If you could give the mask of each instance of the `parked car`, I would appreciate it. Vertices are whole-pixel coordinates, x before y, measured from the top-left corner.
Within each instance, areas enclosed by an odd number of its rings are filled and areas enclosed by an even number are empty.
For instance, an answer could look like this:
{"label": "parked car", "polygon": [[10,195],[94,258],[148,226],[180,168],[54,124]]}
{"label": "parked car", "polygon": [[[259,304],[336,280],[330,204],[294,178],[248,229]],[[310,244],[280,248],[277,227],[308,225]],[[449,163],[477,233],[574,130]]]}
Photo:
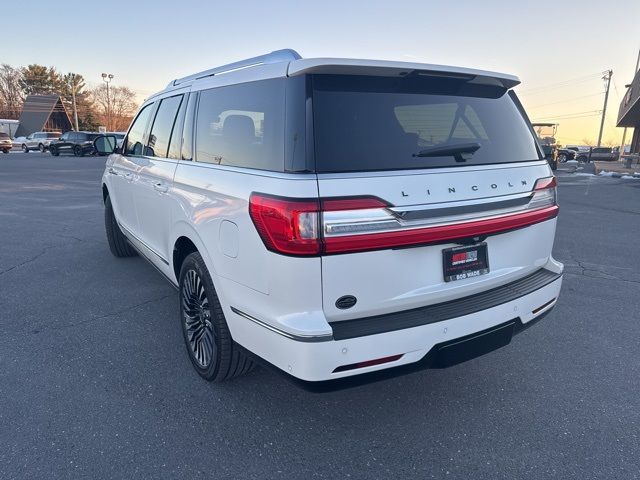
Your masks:
{"label": "parked car", "polygon": [[591,150],[591,154],[589,156],[589,152],[580,152],[577,159],[582,162],[593,161],[617,161],[619,156],[618,151],[610,147],[595,147]]}
{"label": "parked car", "polygon": [[0,133],[0,149],[3,153],[8,154],[11,149],[12,149],[13,145],[9,135],[7,133],[1,132]]}
{"label": "parked car", "polygon": [[557,160],[560,162],[565,162],[571,160],[576,160],[578,154],[577,150],[575,150],[571,148],[558,148],[557,153]]}
{"label": "parked car", "polygon": [[26,137],[24,141],[21,146],[24,153],[27,153],[32,150],[39,150],[40,152],[44,152],[48,149],[51,142],[57,140],[60,136],[60,132],[34,132]]}
{"label": "parked car", "polygon": [[76,156],[82,156],[94,153],[93,141],[100,136],[100,133],[94,132],[78,132],[70,131],[65,133],[56,141],[51,143],[49,148],[50,152],[53,156],[57,156],[61,154],[72,154]]}
{"label": "parked car", "polygon": [[181,324],[187,352],[196,371],[206,380],[221,381],[248,372],[257,357],[311,388],[325,388],[349,377],[395,367],[423,368],[451,366],[508,344],[514,335],[539,320],[554,307],[560,291],[563,266],[552,257],[557,212],[555,176],[538,149],[536,139],[512,88],[520,83],[516,76],[469,69],[400,62],[342,59],[305,59],[286,49],[178,79],[143,103],[120,150],[114,136],[102,135],[93,142],[98,153],[109,154],[102,179],[106,235],[111,252],[119,258],[141,254],[178,289]]}
{"label": "parked car", "polygon": [[22,149],[22,146],[23,144],[26,140],[26,136],[18,136],[20,137],[15,137],[12,141],[12,147],[15,149]]}

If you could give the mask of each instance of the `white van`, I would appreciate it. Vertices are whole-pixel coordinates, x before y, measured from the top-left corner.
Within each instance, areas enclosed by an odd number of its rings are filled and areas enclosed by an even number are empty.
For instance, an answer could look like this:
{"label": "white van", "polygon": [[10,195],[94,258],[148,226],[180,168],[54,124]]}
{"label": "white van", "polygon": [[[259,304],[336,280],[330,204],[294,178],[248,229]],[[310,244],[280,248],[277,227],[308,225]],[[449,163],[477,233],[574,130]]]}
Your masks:
{"label": "white van", "polygon": [[144,102],[120,148],[109,134],[95,141],[96,151],[109,155],[103,178],[106,228],[111,252],[120,257],[141,254],[180,290],[180,318],[189,357],[200,375],[209,380],[222,381],[248,371],[257,359],[305,382],[332,381],[385,369],[395,372],[456,364],[510,343],[511,337],[549,312],[558,299],[564,267],[551,257],[557,217],[556,183],[528,120],[512,88],[520,82],[514,76],[462,68],[399,62],[324,58],[303,59],[292,50],[283,50],[178,79]]}

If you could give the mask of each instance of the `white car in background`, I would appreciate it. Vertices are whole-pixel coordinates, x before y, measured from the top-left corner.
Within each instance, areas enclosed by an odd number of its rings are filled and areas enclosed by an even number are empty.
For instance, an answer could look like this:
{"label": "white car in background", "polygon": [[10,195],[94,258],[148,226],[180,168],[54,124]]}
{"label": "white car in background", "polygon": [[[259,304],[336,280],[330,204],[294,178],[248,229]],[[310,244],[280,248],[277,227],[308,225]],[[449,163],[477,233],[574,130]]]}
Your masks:
{"label": "white car in background", "polygon": [[56,140],[60,138],[61,132],[34,132],[26,137],[23,141],[21,145],[22,150],[25,154],[32,150],[39,150],[40,152],[44,152],[48,149],[51,142]]}
{"label": "white car in background", "polygon": [[387,61],[336,59],[304,59],[289,49],[177,79],[144,102],[119,149],[114,136],[105,135],[94,141],[97,152],[109,155],[102,180],[106,231],[110,250],[120,258],[140,253],[179,289],[180,321],[188,354],[197,372],[206,380],[221,381],[245,373],[258,360],[313,388],[348,382],[350,377],[395,368],[395,372],[456,364],[508,344],[513,336],[542,318],[557,304],[564,266],[552,257],[557,215],[556,180],[539,148],[529,122],[512,88],[520,82],[515,76],[463,68]]}

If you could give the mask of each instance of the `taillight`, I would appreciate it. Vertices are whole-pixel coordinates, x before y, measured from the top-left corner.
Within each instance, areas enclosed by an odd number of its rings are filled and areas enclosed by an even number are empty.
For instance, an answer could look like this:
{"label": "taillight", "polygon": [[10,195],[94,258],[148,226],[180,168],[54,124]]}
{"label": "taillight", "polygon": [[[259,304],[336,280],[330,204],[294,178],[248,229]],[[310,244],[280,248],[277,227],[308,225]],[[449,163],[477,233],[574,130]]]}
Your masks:
{"label": "taillight", "polygon": [[534,186],[533,195],[528,206],[529,210],[558,205],[557,204],[557,180],[555,176],[542,178],[537,180]]}
{"label": "taillight", "polygon": [[557,217],[558,209],[556,201],[556,177],[538,179],[527,206],[510,211],[487,211],[482,214],[467,218],[455,213],[440,217],[426,217],[422,222],[403,219],[402,213],[386,202],[376,197],[369,196],[310,199],[296,199],[253,193],[250,198],[249,213],[266,248],[277,253],[299,256],[310,256],[347,253],[448,242],[500,233],[525,227]]}
{"label": "taillight", "polygon": [[316,255],[322,252],[319,235],[319,200],[309,199],[290,199],[253,193],[250,198],[249,212],[259,234],[268,249],[280,253],[294,255]]}

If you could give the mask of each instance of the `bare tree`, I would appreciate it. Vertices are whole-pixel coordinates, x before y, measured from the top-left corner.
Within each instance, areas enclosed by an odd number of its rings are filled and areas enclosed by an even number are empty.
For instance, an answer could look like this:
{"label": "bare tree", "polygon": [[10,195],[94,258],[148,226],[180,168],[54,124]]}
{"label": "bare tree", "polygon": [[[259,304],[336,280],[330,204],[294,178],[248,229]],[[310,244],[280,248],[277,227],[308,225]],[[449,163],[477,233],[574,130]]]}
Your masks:
{"label": "bare tree", "polygon": [[[114,131],[122,131],[126,130],[138,106],[135,97],[135,93],[127,87],[121,86],[109,86],[109,95],[107,95],[107,85],[100,85],[91,91],[91,95],[93,102],[97,105],[100,110],[99,118],[103,125]],[[108,115],[111,111],[111,124],[108,126]]]}
{"label": "bare tree", "polygon": [[4,118],[17,119],[21,111],[24,100],[24,92],[22,82],[22,75],[21,71],[6,64],[0,65],[0,115]]}
{"label": "bare tree", "polygon": [[587,146],[592,147],[595,145],[595,141],[594,140],[587,137],[586,137],[582,139],[582,143]]}

